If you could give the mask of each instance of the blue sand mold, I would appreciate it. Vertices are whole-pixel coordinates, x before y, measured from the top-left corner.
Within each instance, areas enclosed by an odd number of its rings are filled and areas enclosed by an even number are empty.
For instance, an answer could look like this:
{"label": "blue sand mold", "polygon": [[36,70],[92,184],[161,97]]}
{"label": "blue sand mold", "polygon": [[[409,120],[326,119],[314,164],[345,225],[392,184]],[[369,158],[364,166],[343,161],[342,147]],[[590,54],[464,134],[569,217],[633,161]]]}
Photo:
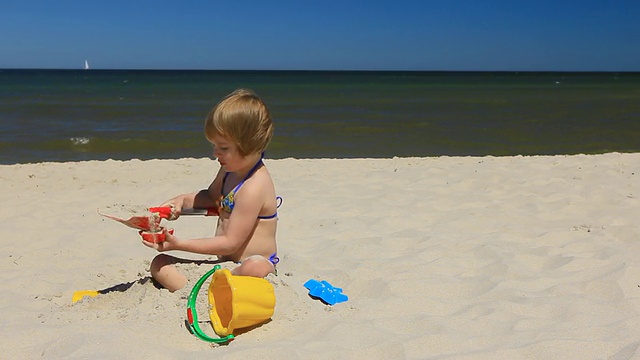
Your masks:
{"label": "blue sand mold", "polygon": [[348,300],[348,296],[343,294],[342,293],[342,289],[333,286],[325,280],[319,281],[311,279],[307,281],[304,285],[305,288],[309,289],[309,295],[313,297],[319,298],[328,304],[333,305],[337,303],[343,302]]}

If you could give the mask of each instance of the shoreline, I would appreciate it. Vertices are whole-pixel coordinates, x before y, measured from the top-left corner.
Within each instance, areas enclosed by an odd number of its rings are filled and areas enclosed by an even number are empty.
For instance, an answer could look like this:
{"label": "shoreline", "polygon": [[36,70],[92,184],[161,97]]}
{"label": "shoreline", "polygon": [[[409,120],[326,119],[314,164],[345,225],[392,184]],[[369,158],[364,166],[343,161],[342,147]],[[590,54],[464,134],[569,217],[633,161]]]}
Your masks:
{"label": "shoreline", "polygon": [[[381,157],[293,157],[273,158],[265,157],[264,161],[275,161],[298,160],[308,161],[345,160],[364,160],[381,161],[399,159],[427,159],[470,158],[531,158],[564,157],[602,156],[613,155],[629,155],[640,154],[640,152],[632,151],[625,152],[623,151],[608,151],[610,152],[594,153],[556,154],[544,154],[524,155],[520,154],[516,155],[446,155],[424,156],[403,156]],[[124,162],[174,161],[209,160],[215,162],[214,158],[208,157],[187,157],[177,158],[148,158],[114,159],[115,158],[103,159],[76,160],[64,161],[44,161],[36,162],[16,163],[0,164],[0,167],[6,167],[24,165],[63,164],[77,163]]]}
{"label": "shoreline", "polygon": [[[278,276],[268,276],[276,292],[276,309],[271,321],[238,335],[228,346],[213,347],[190,334],[184,324],[188,288],[174,293],[155,288],[148,278],[148,264],[157,252],[142,245],[136,231],[97,215],[96,210],[111,206],[154,206],[176,194],[206,187],[219,167],[211,158],[118,160],[0,165],[0,192],[5,199],[0,244],[0,277],[5,289],[0,305],[0,315],[4,320],[0,352],[9,359],[41,357],[79,359],[98,354],[106,358],[151,357],[159,359],[242,358],[257,356],[266,359],[323,357],[371,359],[445,357],[460,359],[566,358],[629,358],[640,355],[636,343],[640,335],[640,262],[640,180],[640,153],[608,153],[593,155],[565,155],[327,159],[264,159],[284,202],[279,210],[278,245]],[[309,279],[326,280],[350,297],[347,302],[329,306],[311,298],[303,285]],[[215,219],[192,217],[170,223],[179,238],[210,236],[215,228]],[[114,288],[123,289],[71,304],[74,290]],[[212,264],[185,267],[191,281],[211,268]],[[201,320],[207,320],[205,303],[198,305]]]}

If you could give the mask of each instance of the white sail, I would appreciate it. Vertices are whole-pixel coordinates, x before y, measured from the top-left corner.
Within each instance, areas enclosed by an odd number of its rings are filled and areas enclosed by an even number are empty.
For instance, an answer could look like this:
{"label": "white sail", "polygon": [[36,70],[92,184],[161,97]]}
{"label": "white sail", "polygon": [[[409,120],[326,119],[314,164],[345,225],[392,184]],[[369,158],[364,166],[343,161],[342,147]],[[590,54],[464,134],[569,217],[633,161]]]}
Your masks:
{"label": "white sail", "polygon": [[84,70],[86,70],[90,69],[89,64],[87,60],[85,60],[84,66]]}

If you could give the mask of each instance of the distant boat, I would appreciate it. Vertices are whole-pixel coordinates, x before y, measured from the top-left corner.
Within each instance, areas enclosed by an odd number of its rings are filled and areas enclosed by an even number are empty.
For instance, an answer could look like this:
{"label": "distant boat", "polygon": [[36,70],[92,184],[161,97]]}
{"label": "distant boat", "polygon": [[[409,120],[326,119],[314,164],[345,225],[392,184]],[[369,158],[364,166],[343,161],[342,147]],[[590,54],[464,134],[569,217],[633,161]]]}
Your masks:
{"label": "distant boat", "polygon": [[88,70],[90,69],[89,64],[87,60],[85,60],[84,65],[84,70]]}

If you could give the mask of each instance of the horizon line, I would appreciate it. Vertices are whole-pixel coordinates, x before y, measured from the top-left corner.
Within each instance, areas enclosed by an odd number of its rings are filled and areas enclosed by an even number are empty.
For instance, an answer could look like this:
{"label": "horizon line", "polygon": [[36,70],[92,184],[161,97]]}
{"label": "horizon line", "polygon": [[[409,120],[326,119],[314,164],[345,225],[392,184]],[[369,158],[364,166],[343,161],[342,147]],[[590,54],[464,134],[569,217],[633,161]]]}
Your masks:
{"label": "horizon line", "polygon": [[379,72],[412,73],[510,73],[640,73],[640,70],[426,70],[404,69],[195,69],[173,68],[92,68],[88,69],[78,68],[11,68],[0,68],[0,71],[13,70],[37,71],[41,70],[58,71],[77,71],[88,72],[111,71],[195,71],[240,72],[355,72]]}

